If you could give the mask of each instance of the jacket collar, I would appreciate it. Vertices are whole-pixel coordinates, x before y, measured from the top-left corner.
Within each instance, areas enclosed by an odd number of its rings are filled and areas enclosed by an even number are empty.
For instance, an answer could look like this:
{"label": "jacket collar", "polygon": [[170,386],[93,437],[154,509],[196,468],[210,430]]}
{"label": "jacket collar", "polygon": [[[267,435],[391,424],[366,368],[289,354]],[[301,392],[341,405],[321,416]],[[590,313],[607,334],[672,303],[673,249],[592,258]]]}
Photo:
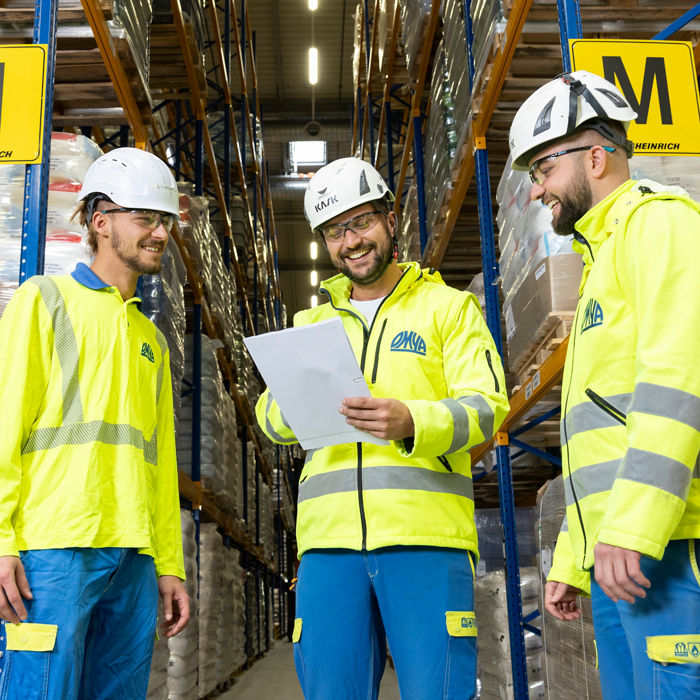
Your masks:
{"label": "jacket collar", "polygon": [[[335,307],[349,305],[349,300],[352,289],[352,281],[343,274],[339,274],[322,282],[320,286],[320,291],[329,297]],[[438,273],[430,274],[426,271],[422,271],[419,262],[399,263],[402,275],[396,286],[392,291],[389,296],[393,298],[401,295],[411,286],[423,277],[429,277],[433,281],[444,284]]]}

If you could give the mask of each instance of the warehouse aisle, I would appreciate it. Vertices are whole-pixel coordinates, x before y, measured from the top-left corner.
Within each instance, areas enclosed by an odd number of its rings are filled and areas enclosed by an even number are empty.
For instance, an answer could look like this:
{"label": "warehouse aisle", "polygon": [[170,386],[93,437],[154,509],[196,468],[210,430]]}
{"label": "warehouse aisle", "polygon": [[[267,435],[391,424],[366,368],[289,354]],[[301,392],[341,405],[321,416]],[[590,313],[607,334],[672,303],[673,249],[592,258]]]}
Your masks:
{"label": "warehouse aisle", "polygon": [[[255,663],[249,671],[245,672],[229,691],[218,696],[217,700],[304,700],[294,671],[293,650],[292,645],[287,642],[276,642],[272,648],[262,659]],[[397,680],[394,670],[387,665],[382,684],[379,700],[399,700]]]}

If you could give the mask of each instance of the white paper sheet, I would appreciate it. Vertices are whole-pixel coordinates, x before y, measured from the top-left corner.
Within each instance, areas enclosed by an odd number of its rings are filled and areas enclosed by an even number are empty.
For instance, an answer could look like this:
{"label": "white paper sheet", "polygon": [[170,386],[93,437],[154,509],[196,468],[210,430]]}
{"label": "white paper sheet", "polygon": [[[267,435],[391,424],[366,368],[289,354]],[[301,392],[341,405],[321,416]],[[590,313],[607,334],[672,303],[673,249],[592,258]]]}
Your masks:
{"label": "white paper sheet", "polygon": [[353,442],[367,442],[388,446],[388,441],[375,437],[348,424],[339,410],[343,398],[363,396],[371,396],[340,319],[335,319],[245,338],[244,342],[286,420],[303,449],[311,449]]}

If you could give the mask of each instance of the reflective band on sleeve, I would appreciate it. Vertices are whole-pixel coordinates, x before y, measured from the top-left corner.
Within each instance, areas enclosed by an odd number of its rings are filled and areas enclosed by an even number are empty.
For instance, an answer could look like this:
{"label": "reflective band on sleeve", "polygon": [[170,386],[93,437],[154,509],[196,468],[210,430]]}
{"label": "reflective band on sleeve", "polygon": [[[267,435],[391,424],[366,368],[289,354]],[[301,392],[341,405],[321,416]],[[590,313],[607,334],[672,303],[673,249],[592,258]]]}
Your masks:
{"label": "reflective band on sleeve", "polygon": [[[611,427],[622,427],[618,421],[591,401],[587,401],[570,408],[563,420],[562,441],[563,446],[564,434],[570,440],[575,434]],[[611,396],[602,397],[623,414],[627,414],[632,398],[632,394],[620,394]]]}
{"label": "reflective band on sleeve", "polygon": [[157,434],[155,430],[150,442],[146,442],[142,433],[134,427],[127,424],[112,424],[101,421],[68,424],[58,427],[39,428],[30,435],[22,450],[22,454],[47,450],[67,445],[80,445],[98,442],[109,445],[130,445],[143,452],[145,461],[150,464],[157,465]]}
{"label": "reflective band on sleeve", "polygon": [[453,637],[477,637],[477,623],[474,611],[446,611],[446,626],[448,634]]}
{"label": "reflective band on sleeve", "polygon": [[485,441],[489,439],[493,436],[494,414],[493,410],[484,397],[477,394],[475,395],[458,399],[459,403],[465,406],[472,408],[477,411],[479,426]]}
{"label": "reflective band on sleeve", "polygon": [[565,500],[567,505],[573,505],[575,501],[572,486],[578,501],[593,494],[609,491],[613,486],[622,462],[621,458],[609,461],[577,468],[570,476],[565,476],[564,480]]}
{"label": "reflective band on sleeve", "polygon": [[652,660],[663,663],[700,663],[700,634],[682,634],[678,635],[654,636],[646,637],[647,656]]}
{"label": "reflective band on sleeve", "polygon": [[307,449],[304,464],[308,464],[312,459],[314,455],[318,450],[318,448],[312,448],[308,450]]}
{"label": "reflective band on sleeve", "polygon": [[666,418],[680,422],[700,431],[700,397],[681,390],[669,387],[647,383],[638,383],[635,388],[634,398],[630,408],[630,412],[637,412]]}
{"label": "reflective band on sleeve", "polygon": [[38,287],[45,305],[51,316],[54,333],[54,342],[62,373],[63,393],[63,423],[80,423],[83,419],[83,411],[80,393],[79,376],[79,353],[75,333],[65,305],[65,301],[56,283],[50,277],[39,276],[32,278],[32,283]]}
{"label": "reflective band on sleeve", "polygon": [[560,532],[568,532],[568,525],[567,516],[565,515],[560,528]]}
{"label": "reflective band on sleeve", "polygon": [[463,406],[457,400],[448,398],[439,401],[448,408],[452,416],[453,426],[453,436],[451,444],[445,454],[451,454],[461,449],[468,443],[470,431],[469,428],[469,417]]}
{"label": "reflective band on sleeve", "polygon": [[[390,489],[409,490],[420,490],[448,494],[473,499],[473,488],[472,479],[458,473],[440,472],[418,467],[379,466],[362,469],[363,491]],[[313,498],[338,493],[357,491],[357,469],[345,469],[312,476],[299,485],[299,502]]]}
{"label": "reflective band on sleeve", "polygon": [[158,405],[161,391],[164,374],[164,364],[168,351],[167,342],[162,332],[156,328],[156,337],[161,353],[161,361],[158,368],[157,373],[156,401],[156,405]]}
{"label": "reflective band on sleeve", "polygon": [[268,433],[273,440],[277,442],[290,442],[290,438],[285,438],[280,435],[273,428],[269,418],[269,414],[274,400],[271,393],[268,393],[266,409],[266,429]]}
{"label": "reflective band on sleeve", "polygon": [[683,500],[687,498],[692,476],[690,468],[680,462],[659,454],[635,448],[628,448],[623,465],[619,474],[620,478],[655,487],[667,492]]}

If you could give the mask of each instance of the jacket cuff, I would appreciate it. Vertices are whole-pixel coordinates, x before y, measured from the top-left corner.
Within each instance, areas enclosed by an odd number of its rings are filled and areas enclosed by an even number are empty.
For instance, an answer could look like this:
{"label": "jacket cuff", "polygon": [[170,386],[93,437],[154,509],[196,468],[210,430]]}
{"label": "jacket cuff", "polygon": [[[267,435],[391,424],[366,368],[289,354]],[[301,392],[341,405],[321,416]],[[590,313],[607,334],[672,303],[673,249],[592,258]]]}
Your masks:
{"label": "jacket cuff", "polygon": [[402,402],[407,406],[414,424],[414,435],[410,438],[392,442],[394,446],[403,457],[434,457],[443,454],[449,447],[451,439],[451,430],[447,436],[445,426],[452,426],[452,417],[447,408],[436,401],[420,400],[407,400]]}
{"label": "jacket cuff", "polygon": [[561,567],[554,564],[545,580],[565,583],[580,590],[583,596],[590,597],[590,572],[584,570]]}
{"label": "jacket cuff", "polygon": [[613,530],[609,528],[602,528],[598,536],[598,542],[639,552],[643,555],[648,556],[657,560],[662,560],[665,549],[667,544],[662,545],[657,542],[652,542],[639,536]]}

